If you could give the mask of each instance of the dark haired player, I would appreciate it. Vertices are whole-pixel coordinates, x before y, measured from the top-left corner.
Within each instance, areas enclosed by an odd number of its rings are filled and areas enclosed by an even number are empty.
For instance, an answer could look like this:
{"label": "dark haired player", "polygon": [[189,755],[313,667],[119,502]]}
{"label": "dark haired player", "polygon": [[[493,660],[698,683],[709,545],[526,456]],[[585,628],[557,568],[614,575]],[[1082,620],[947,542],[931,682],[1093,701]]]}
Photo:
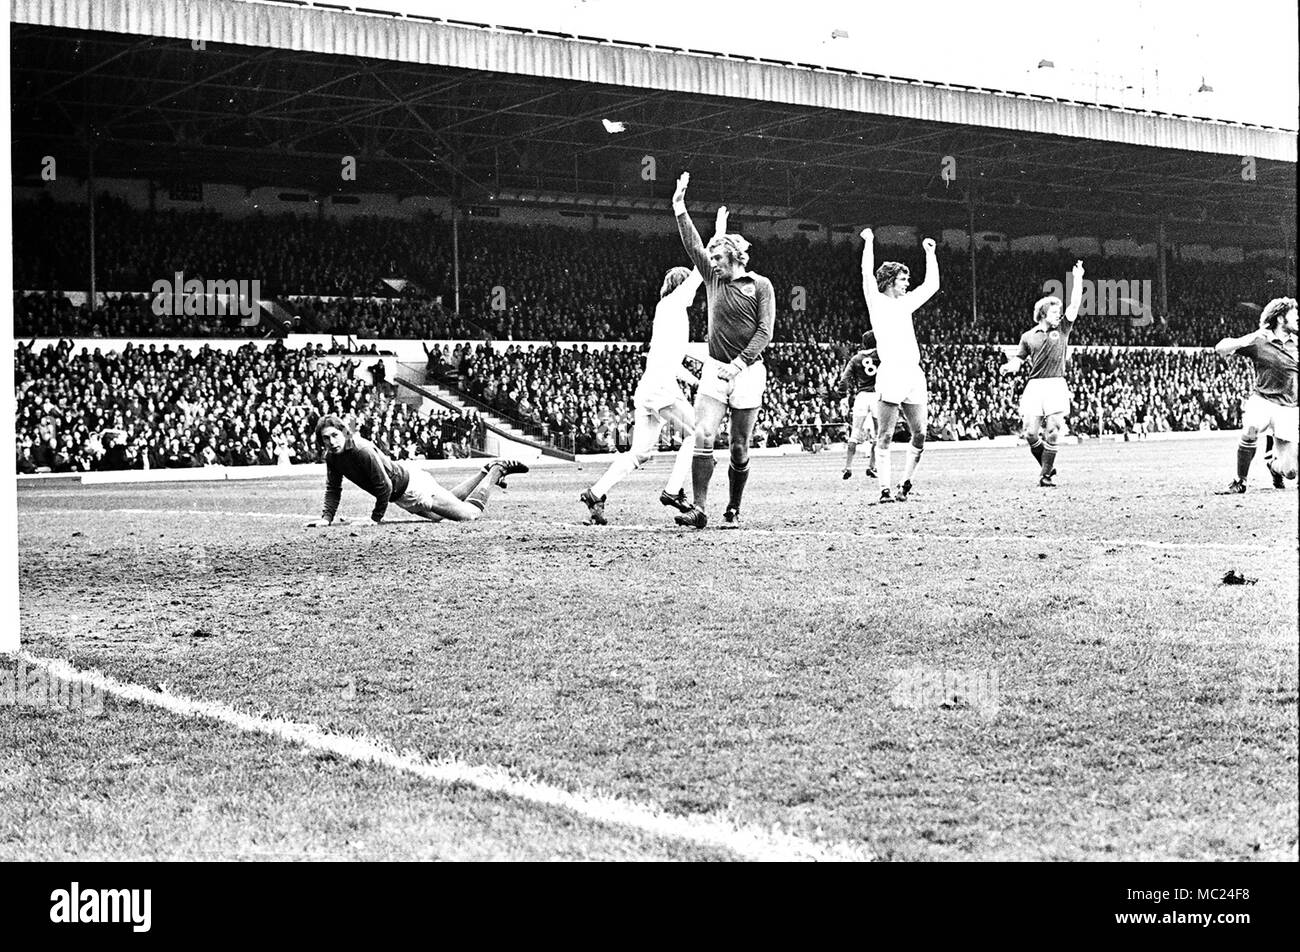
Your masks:
{"label": "dark haired player", "polygon": [[729,502],[724,514],[725,523],[736,525],[749,472],[749,445],[766,384],[766,369],[761,357],[774,332],[775,298],[770,280],[747,270],[749,242],[738,234],[725,234],[725,208],[719,211],[719,232],[710,241],[706,249],[685,207],[685,196],[690,173],[683,173],[678,180],[672,203],[681,239],[694,266],[705,278],[708,313],[708,353],[702,369],[695,403],[696,425],[695,454],[692,463],[693,504],[690,510],[675,517],[677,524],[702,529],[707,525],[706,507],[709,485],[715,464],[713,446],[724,414],[730,410]]}
{"label": "dark haired player", "polygon": [[1246,492],[1246,480],[1256,451],[1258,434],[1269,430],[1274,444],[1267,458],[1267,465],[1275,488],[1285,488],[1285,479],[1295,479],[1297,472],[1298,415],[1297,400],[1297,299],[1282,296],[1273,300],[1262,310],[1259,330],[1236,339],[1224,338],[1214,348],[1220,356],[1238,355],[1251,358],[1256,371],[1256,383],[1243,405],[1242,431],[1237,454],[1237,476],[1221,494],[1241,494]]}
{"label": "dark haired player", "polygon": [[[881,503],[907,500],[912,488],[912,478],[923,451],[926,436],[928,391],[926,379],[921,367],[913,320],[913,314],[939,290],[940,278],[934,239],[922,240],[926,261],[925,279],[918,288],[909,292],[910,270],[899,262],[888,261],[875,268],[872,229],[864,228],[861,233],[864,242],[862,262],[863,290],[879,355],[876,388],[879,395],[878,430],[876,443]],[[909,452],[896,498],[892,493],[891,445],[900,410],[911,435]]]}
{"label": "dark haired player", "polygon": [[1084,271],[1083,261],[1078,260],[1073,268],[1069,305],[1062,311],[1062,301],[1054,295],[1041,298],[1035,303],[1034,314],[1037,324],[1021,336],[1018,353],[999,369],[1005,373],[1016,373],[1028,359],[1029,376],[1020,401],[1024,435],[1031,452],[1040,467],[1039,487],[1054,488],[1055,462],[1071,398],[1067,385],[1065,371],[1068,358],[1069,339],[1080,309]]}
{"label": "dark haired player", "polygon": [[846,448],[846,456],[842,479],[852,478],[852,466],[858,445],[864,441],[869,445],[870,455],[865,474],[871,478],[876,478],[875,463],[876,422],[878,411],[878,396],[876,389],[878,354],[875,348],[875,334],[871,330],[863,335],[861,348],[850,359],[842,372],[838,386],[839,390],[848,394],[851,401],[851,423]]}
{"label": "dark haired player", "polygon": [[342,481],[344,477],[376,498],[368,524],[380,524],[390,502],[411,513],[429,520],[474,521],[481,515],[494,487],[505,487],[504,476],[528,472],[527,465],[511,460],[493,460],[478,473],[450,490],[443,487],[427,472],[390,459],[371,442],[355,434],[345,420],[336,415],[325,415],[316,425],[316,439],[325,446],[327,467],[325,499],[321,518],[307,524],[312,527],[327,526],[334,522],[341,497]]}

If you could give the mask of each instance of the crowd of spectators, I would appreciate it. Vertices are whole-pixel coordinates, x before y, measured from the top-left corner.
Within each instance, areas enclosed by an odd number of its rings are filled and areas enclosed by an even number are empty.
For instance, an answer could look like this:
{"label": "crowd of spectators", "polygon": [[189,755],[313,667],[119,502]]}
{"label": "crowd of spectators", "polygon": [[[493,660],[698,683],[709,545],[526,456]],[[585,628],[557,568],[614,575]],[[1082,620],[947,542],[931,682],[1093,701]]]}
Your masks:
{"label": "crowd of spectators", "polygon": [[415,405],[396,399],[393,387],[371,368],[372,382],[359,375],[360,360],[327,358],[324,348],[287,349],[278,341],[261,350],[252,342],[231,350],[128,344],[120,351],[80,348],[65,340],[42,349],[20,343],[16,355],[17,426],[17,472],[81,472],[99,469],[183,468],[201,466],[284,465],[321,459],[314,437],[315,421],[326,412],[350,415],[360,431],[398,459],[434,459],[469,455],[471,447],[482,447],[484,424],[478,414],[441,411],[423,415]]}
{"label": "crowd of spectators", "polygon": [[[475,398],[502,415],[537,427],[545,439],[583,454],[625,449],[630,442],[632,393],[643,367],[643,347],[619,346],[597,349],[586,346],[510,345],[499,351],[484,343],[427,346],[429,375]],[[1240,424],[1240,401],[1249,391],[1253,373],[1247,361],[1227,361],[1208,351],[1171,351],[1110,348],[1074,352],[1067,372],[1075,400],[1071,425],[1076,432],[1098,433],[1098,413],[1105,434],[1233,428]],[[851,348],[831,345],[777,343],[767,350],[768,386],[755,430],[755,445],[773,446],[797,443],[807,448],[845,438],[850,395],[834,390]],[[929,383],[931,440],[979,439],[1018,433],[1022,376],[1001,373],[1007,353],[988,345],[922,345],[922,359]],[[665,427],[662,447],[679,446],[681,435]],[[727,442],[726,430],[719,434],[719,447]]]}
{"label": "crowd of spectators", "polygon": [[[347,221],[287,215],[226,219],[207,211],[147,213],[105,196],[96,208],[98,287],[138,295],[91,310],[52,298],[27,302],[18,309],[21,334],[86,336],[248,334],[236,319],[158,318],[150,309],[147,293],[155,280],[183,272],[187,279],[260,280],[262,293],[281,302],[304,330],[368,337],[437,338],[486,337],[517,341],[566,340],[638,342],[645,339],[663,272],[685,260],[676,235],[510,225],[472,218],[460,227],[460,311],[454,314],[450,222],[430,215],[415,220],[362,217]],[[1074,339],[1082,345],[1210,346],[1222,337],[1243,332],[1251,322],[1239,302],[1263,303],[1294,288],[1294,278],[1277,263],[1253,258],[1237,264],[1199,262],[1174,255],[1167,262],[1168,307],[1160,306],[1155,260],[1117,256],[1086,256],[1089,280],[1138,282],[1124,314],[1083,317]],[[972,308],[970,261],[966,251],[939,248],[943,290],[917,316],[918,337],[925,343],[1014,343],[1032,322],[1032,307],[1048,281],[1064,282],[1074,258],[1071,253],[979,250],[975,263],[976,295]],[[869,324],[860,288],[860,242],[811,241],[802,236],[758,239],[751,250],[751,267],[771,279],[777,291],[776,341],[827,343],[857,339]],[[14,207],[15,287],[46,292],[84,288],[88,269],[84,207],[42,203]],[[393,277],[412,282],[420,292],[407,300],[366,301]],[[898,259],[911,266],[915,284],[924,274],[920,249],[879,247],[876,260]],[[693,340],[704,334],[703,296],[691,311]]]}

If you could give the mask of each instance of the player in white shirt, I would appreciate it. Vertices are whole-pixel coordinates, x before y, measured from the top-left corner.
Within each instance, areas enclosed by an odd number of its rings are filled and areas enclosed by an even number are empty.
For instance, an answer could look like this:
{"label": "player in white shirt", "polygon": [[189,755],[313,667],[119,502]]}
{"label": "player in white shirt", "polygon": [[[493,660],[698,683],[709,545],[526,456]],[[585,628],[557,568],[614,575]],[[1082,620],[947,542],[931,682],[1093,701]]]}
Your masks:
{"label": "player in white shirt", "polygon": [[[683,485],[691,470],[696,422],[694,409],[678,385],[678,380],[697,385],[700,381],[682,365],[689,339],[688,310],[704,280],[698,270],[676,267],[667,272],[656,309],[645,369],[634,394],[635,423],[629,451],[619,454],[600,478],[579,497],[588,508],[590,524],[605,525],[604,506],[608,491],[624,478],[654,457],[663,423],[670,423],[683,430],[683,441],[660,499],[661,503],[686,513],[689,509]],[[719,211],[718,227],[725,230],[725,208]]]}
{"label": "player in white shirt", "polygon": [[[875,268],[872,229],[864,228],[861,235],[864,240],[862,264],[863,290],[879,357],[876,385],[879,401],[876,452],[882,503],[907,500],[912,487],[912,478],[923,451],[927,425],[927,383],[920,366],[920,357],[913,324],[913,314],[939,290],[940,279],[934,239],[925,238],[922,243],[926,259],[926,277],[918,288],[909,292],[910,270],[902,263],[888,261]],[[892,492],[891,444],[900,409],[911,435],[911,443],[897,498]]]}

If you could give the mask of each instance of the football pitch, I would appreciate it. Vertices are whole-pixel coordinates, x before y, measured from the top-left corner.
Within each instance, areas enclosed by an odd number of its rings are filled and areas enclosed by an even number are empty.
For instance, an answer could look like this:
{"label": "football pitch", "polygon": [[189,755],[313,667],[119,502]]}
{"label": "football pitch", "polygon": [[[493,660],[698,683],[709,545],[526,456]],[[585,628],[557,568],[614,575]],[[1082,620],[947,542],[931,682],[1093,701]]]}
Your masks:
{"label": "football pitch", "polygon": [[[665,455],[613,490],[607,527],[585,526],[578,494],[601,470],[564,463],[515,477],[474,525],[424,524],[390,508],[391,525],[305,529],[320,508],[323,478],[141,485],[19,484],[18,541],[23,655],[4,662],[20,681],[36,672],[94,689],[94,703],[12,703],[0,708],[0,859],[514,859],[1295,860],[1297,856],[1297,492],[1270,489],[1259,458],[1246,496],[1214,496],[1232,477],[1235,434],[1182,441],[1066,445],[1055,490],[1040,489],[1025,447],[927,451],[910,502],[876,506],[873,480],[840,480],[841,453],[754,459],[741,528],[721,528],[727,468],[720,452],[707,531],[679,530],[656,498],[671,461]],[[364,519],[370,497],[346,484],[341,514]],[[1258,582],[1225,586],[1229,570]]]}

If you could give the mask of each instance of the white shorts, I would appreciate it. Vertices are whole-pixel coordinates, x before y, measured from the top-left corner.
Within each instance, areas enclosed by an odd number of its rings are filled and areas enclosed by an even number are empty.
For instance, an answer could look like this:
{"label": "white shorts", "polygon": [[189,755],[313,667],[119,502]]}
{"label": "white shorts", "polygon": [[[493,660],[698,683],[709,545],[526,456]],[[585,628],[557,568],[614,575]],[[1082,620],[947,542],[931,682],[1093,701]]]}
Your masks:
{"label": "white shorts", "polygon": [[878,368],[876,382],[876,391],[880,402],[895,404],[905,404],[922,405],[927,403],[928,395],[926,378],[919,365],[895,364],[881,363]]}
{"label": "white shorts", "polygon": [[672,405],[679,400],[686,400],[676,381],[653,381],[642,378],[633,395],[634,408],[638,411],[657,414],[660,410]]}
{"label": "white shorts", "polygon": [[697,393],[708,396],[733,409],[754,409],[761,406],[766,384],[766,368],[762,360],[750,365],[730,380],[723,380],[718,375],[718,370],[729,365],[706,356],[700,378],[700,383]]}
{"label": "white shorts", "polygon": [[1025,420],[1035,420],[1057,414],[1068,413],[1071,397],[1064,377],[1051,377],[1049,378],[1035,378],[1027,381],[1020,402],[1020,413]]}
{"label": "white shorts", "polygon": [[876,423],[878,415],[879,394],[874,391],[862,391],[855,396],[852,408],[852,422],[849,440],[856,443],[865,442],[873,438]]}
{"label": "white shorts", "polygon": [[1257,394],[1251,394],[1243,404],[1242,429],[1253,427],[1259,431],[1271,430],[1274,439],[1293,443],[1300,442],[1297,431],[1300,426],[1300,407],[1286,407],[1268,400]]}
{"label": "white shorts", "polygon": [[440,486],[430,473],[424,470],[408,467],[409,481],[405,492],[399,497],[393,498],[391,502],[406,511],[426,517],[433,512],[433,506],[438,499],[450,494]]}

